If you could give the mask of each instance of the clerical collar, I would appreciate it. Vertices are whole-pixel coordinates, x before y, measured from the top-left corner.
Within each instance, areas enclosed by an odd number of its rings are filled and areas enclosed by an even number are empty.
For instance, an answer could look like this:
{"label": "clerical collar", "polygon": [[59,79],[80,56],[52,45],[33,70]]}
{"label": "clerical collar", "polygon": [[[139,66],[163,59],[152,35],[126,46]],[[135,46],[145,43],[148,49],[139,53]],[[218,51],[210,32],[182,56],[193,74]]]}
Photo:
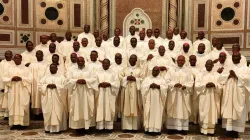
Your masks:
{"label": "clerical collar", "polygon": [[41,44],[42,47],[47,47],[47,44]]}

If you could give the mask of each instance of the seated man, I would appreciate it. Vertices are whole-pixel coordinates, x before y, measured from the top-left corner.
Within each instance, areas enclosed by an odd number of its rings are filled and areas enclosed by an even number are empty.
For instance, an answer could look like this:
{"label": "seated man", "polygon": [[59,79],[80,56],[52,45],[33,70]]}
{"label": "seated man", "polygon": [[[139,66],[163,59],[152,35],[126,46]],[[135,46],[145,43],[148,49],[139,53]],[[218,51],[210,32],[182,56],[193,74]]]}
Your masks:
{"label": "seated man", "polygon": [[61,74],[56,72],[58,69],[56,64],[51,64],[49,68],[50,68],[50,74],[45,76],[40,80],[39,87],[42,97],[41,102],[42,100],[42,108],[44,120],[44,123],[45,133],[58,133],[67,129],[67,106],[67,92],[65,87],[66,81],[65,77]]}

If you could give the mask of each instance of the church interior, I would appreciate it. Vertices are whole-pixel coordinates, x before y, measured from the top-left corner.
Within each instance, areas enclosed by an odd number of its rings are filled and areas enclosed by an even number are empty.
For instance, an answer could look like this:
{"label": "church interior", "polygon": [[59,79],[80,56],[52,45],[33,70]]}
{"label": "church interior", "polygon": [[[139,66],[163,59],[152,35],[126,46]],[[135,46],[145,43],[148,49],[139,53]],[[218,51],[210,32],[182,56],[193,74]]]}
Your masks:
{"label": "church interior", "polygon": [[[135,26],[137,35],[141,30],[153,29],[157,28],[160,29],[160,36],[165,39],[167,30],[176,27],[187,32],[187,38],[193,42],[198,39],[198,32],[203,31],[207,40],[211,41],[215,37],[224,43],[224,47],[230,54],[235,43],[239,44],[241,49],[241,54],[245,56],[248,63],[250,63],[250,0],[0,0],[0,59],[4,59],[5,50],[11,50],[13,54],[25,52],[25,45],[27,41],[31,41],[35,46],[41,44],[41,35],[46,35],[49,37],[51,33],[56,33],[58,42],[64,41],[66,31],[72,31],[72,39],[77,40],[78,35],[84,31],[84,25],[90,25],[90,32],[93,33],[98,30],[100,35],[106,34],[110,37],[114,37],[114,30],[118,27],[121,31],[121,36],[125,37],[130,34],[129,31],[130,26]],[[114,128],[114,132],[110,134],[102,133],[101,134],[94,132],[90,134],[82,136],[75,136],[71,129],[59,134],[50,134],[44,133],[43,126],[43,121],[32,120],[32,115],[30,125],[27,130],[9,130],[8,121],[0,118],[0,139],[6,140],[23,139],[130,139],[169,139],[208,140],[231,140],[231,138],[224,138],[224,132],[221,127],[217,128],[215,136],[205,136],[200,133],[199,125],[190,125],[188,135],[169,135],[162,130],[162,135],[158,136],[151,136],[145,135],[142,130],[137,133],[124,133],[120,130],[121,124],[115,121]],[[246,123],[245,133],[240,133],[240,139],[250,139],[250,123]]]}

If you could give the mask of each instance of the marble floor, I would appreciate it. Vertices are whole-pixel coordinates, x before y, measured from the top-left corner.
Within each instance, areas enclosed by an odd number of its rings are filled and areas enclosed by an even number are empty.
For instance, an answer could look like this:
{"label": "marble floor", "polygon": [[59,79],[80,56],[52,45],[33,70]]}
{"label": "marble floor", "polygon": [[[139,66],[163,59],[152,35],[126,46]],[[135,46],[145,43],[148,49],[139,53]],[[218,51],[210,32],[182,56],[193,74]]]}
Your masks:
{"label": "marble floor", "polygon": [[[25,140],[23,139],[32,140],[54,140],[58,139],[77,140],[81,139],[88,140],[114,140],[118,139],[135,140],[156,139],[175,140],[229,140],[234,140],[223,137],[224,130],[220,128],[222,126],[218,126],[216,129],[216,135],[213,137],[206,136],[202,135],[200,135],[199,130],[199,126],[197,125],[191,125],[187,135],[186,136],[178,135],[167,135],[165,130],[162,131],[162,135],[160,136],[150,136],[146,135],[141,131],[135,134],[133,133],[124,133],[119,129],[120,127],[120,123],[115,123],[115,129],[112,134],[107,134],[103,133],[101,134],[94,131],[93,133],[84,135],[82,136],[75,136],[72,130],[67,130],[67,131],[60,134],[50,134],[44,133],[43,125],[43,121],[31,121],[31,123],[30,127],[26,130],[10,130],[8,124],[8,122],[4,120],[0,120],[0,140]],[[248,124],[245,132],[240,134],[240,139],[238,140],[250,140],[250,124]]]}

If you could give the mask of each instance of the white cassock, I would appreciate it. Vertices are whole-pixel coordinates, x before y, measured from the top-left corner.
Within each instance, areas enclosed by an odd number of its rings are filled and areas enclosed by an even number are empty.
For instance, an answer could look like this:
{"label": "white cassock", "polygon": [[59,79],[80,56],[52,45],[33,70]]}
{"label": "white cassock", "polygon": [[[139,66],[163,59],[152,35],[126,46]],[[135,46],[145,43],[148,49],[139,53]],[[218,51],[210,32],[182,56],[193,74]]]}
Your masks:
{"label": "white cassock", "polygon": [[143,49],[144,44],[146,44],[147,47],[148,42],[144,40],[138,40],[137,43],[138,48]]}
{"label": "white cassock", "polygon": [[81,57],[83,57],[85,60],[85,62],[89,61],[90,55],[90,51],[91,47],[89,45],[85,47],[80,47],[79,53]]}
{"label": "white cassock", "polygon": [[31,63],[29,67],[30,71],[32,74],[32,79],[31,96],[31,108],[34,109],[35,109],[35,114],[39,115],[41,113],[39,109],[41,109],[41,94],[39,90],[39,88],[38,86],[40,81],[43,76],[44,78],[46,68],[48,67],[48,63],[44,61],[36,61],[38,62]]}
{"label": "white cassock", "polygon": [[205,49],[204,53],[207,54],[209,54],[210,53],[212,49],[211,50],[211,45],[210,41],[205,38],[204,38],[201,40],[199,39],[194,42],[193,45],[193,49],[194,47],[193,52],[194,54],[198,52],[198,48],[199,44],[203,43],[205,45]]}
{"label": "white cassock", "polygon": [[[161,132],[163,122],[164,110],[167,94],[167,86],[164,78],[160,76],[154,77],[152,75],[147,77],[146,77],[141,86],[141,91],[143,103],[144,112],[143,117],[144,115],[144,125],[145,131],[150,132]],[[150,85],[153,83],[160,85],[160,89],[154,89],[150,88]]]}
{"label": "white cassock", "polygon": [[[177,54],[178,53],[173,50],[166,49],[166,52],[165,53],[172,58],[172,61],[174,59],[176,61]],[[174,60],[173,62],[175,63]]]}
{"label": "white cassock", "polygon": [[[67,91],[65,87],[66,81],[65,77],[63,75],[59,74],[51,74],[43,77],[40,81],[39,86],[39,90],[41,91],[42,97],[42,101],[41,99],[42,104],[42,108],[44,120],[44,123],[45,131],[56,132],[58,132],[63,131],[67,129],[67,112],[68,114],[67,107]],[[49,84],[54,84],[56,85],[56,89],[51,89],[47,88],[48,83]]]}
{"label": "white cassock", "polygon": [[113,41],[112,43],[109,39],[106,41],[102,40],[102,44],[100,44],[104,47],[102,48],[106,48],[105,49],[113,46]]}
{"label": "white cassock", "polygon": [[[121,76],[121,83],[122,87],[121,94],[121,109],[120,109],[122,113],[122,129],[125,130],[137,130],[140,128],[141,124],[141,119],[140,119],[142,115],[141,113],[143,112],[142,108],[142,104],[140,91],[141,87],[141,83],[144,76],[142,70],[138,67],[134,66],[130,66],[123,69],[119,75],[120,78]],[[129,76],[133,76],[137,79],[136,80],[135,82],[127,81],[127,77]]]}
{"label": "white cassock", "polygon": [[67,41],[65,38],[61,43],[60,41],[61,55],[62,53],[63,57],[66,57],[71,54],[68,54],[73,51],[73,46],[74,40]]}
{"label": "white cassock", "polygon": [[143,70],[145,74],[147,74],[149,69],[148,70],[149,64],[153,59],[153,58],[151,60],[147,61],[148,56],[151,54],[154,56],[152,57],[155,57],[159,55],[157,54],[159,54],[157,49],[155,48],[151,50],[152,49],[149,49],[148,45],[146,48],[141,50],[141,59],[140,66]]}
{"label": "white cassock", "polygon": [[112,70],[108,69],[109,70],[103,70],[103,69],[97,72],[97,78],[98,84],[102,83],[103,82],[107,82],[111,84],[111,87],[104,88],[100,87],[98,90],[96,97],[96,107],[97,111],[96,118],[97,125],[96,128],[100,130],[103,129],[109,129],[109,130],[113,129],[113,122],[115,117],[115,113],[116,97],[120,86],[120,82],[118,78],[119,77],[115,75]]}
{"label": "white cassock", "polygon": [[170,41],[174,41],[176,45],[176,42],[172,39],[165,38],[164,40],[163,38],[163,44],[162,45],[167,49],[169,47],[169,43]]}
{"label": "white cassock", "polygon": [[[201,129],[201,133],[206,134],[214,134],[215,126],[217,123],[217,119],[219,118],[220,114],[220,94],[222,86],[218,83],[218,79],[220,75],[216,72],[210,71],[212,72],[206,71],[205,71],[198,76],[195,82],[196,94],[197,92],[199,107],[199,118]],[[210,82],[211,82],[215,84],[215,87],[211,88],[207,88],[206,85],[206,84]]]}
{"label": "white cassock", "polygon": [[[116,100],[116,116],[119,118],[121,118],[121,87],[120,85]],[[110,67],[110,69],[119,77],[120,83],[122,78],[120,77],[119,76],[120,73],[125,67],[121,65],[119,65],[115,63],[113,63]]]}
{"label": "white cassock", "polygon": [[155,39],[154,36],[150,36],[152,37],[145,36],[145,39],[144,40],[148,43],[149,40],[154,39]]}
{"label": "white cassock", "polygon": [[89,50],[88,62],[89,61],[91,61],[90,56],[91,52],[93,51],[97,51],[98,55],[98,59],[96,60],[102,60],[100,61],[104,60],[105,57],[106,59],[105,54],[105,50],[104,46],[99,46],[101,47],[94,46],[96,47],[91,47]]}
{"label": "white cassock", "polygon": [[192,53],[193,53],[193,49],[194,51],[192,41],[187,38],[183,39],[182,39],[176,42],[174,50],[177,52],[180,51],[184,52],[183,51],[183,46],[186,42],[187,43],[189,44],[189,52]]}
{"label": "white cassock", "polygon": [[156,38],[154,37],[155,42],[155,46],[158,50],[159,46],[164,45],[163,40],[164,42],[164,39],[160,37]]}
{"label": "white cassock", "polygon": [[47,54],[50,54],[49,48],[47,44],[40,44],[35,47],[35,48],[37,51],[40,50],[44,53],[43,54],[45,57],[49,55]]}
{"label": "white cassock", "polygon": [[220,63],[219,61],[216,63],[214,65],[213,71],[216,71],[216,73],[219,68],[224,68],[223,71],[225,71],[229,72],[229,70],[233,64],[234,63],[230,60],[226,59],[227,60],[223,63]]}
{"label": "white cassock", "polygon": [[180,34],[175,35],[174,33],[173,36],[173,41],[174,39],[176,43],[177,42],[180,40],[181,40],[181,38]]}
{"label": "white cassock", "polygon": [[66,77],[69,77],[67,76],[69,72],[70,71],[72,71],[70,70],[78,67],[77,62],[75,63],[70,62],[72,63],[66,65],[65,63],[65,69]]}
{"label": "white cassock", "polygon": [[142,57],[141,48],[140,50],[139,46],[137,46],[134,48],[130,45],[129,49],[128,47],[127,50],[127,55],[126,53],[127,57],[128,63],[127,61],[128,64],[126,65],[130,66],[129,61],[130,56],[132,55],[136,55],[137,56],[137,60],[136,64],[137,66],[141,66],[143,55]]}
{"label": "white cassock", "polygon": [[[122,47],[123,49],[127,49],[130,45],[130,42],[131,38],[136,38],[138,41],[140,39],[139,35],[135,34],[136,35],[129,35],[126,37],[125,37],[123,42],[122,43]],[[120,42],[120,44],[121,44],[121,43]]]}
{"label": "white cassock", "polygon": [[87,63],[86,62],[86,66],[87,66],[89,70],[91,70],[94,75],[98,72],[98,70],[102,69],[102,63],[98,61],[91,61]]}
{"label": "white cassock", "polygon": [[[222,71],[224,72],[220,74],[219,81],[223,86],[223,92],[221,104],[221,114],[223,119],[222,123],[222,127],[226,129],[227,131],[231,131],[244,132],[245,128],[245,124],[247,115],[247,113],[249,110],[249,94],[248,96],[250,89],[250,81],[249,83],[250,75],[249,68],[240,64],[233,64],[231,68],[229,68],[229,71]],[[239,79],[232,78],[228,79],[230,69],[231,70],[233,70],[238,78]]]}
{"label": "white cassock", "polygon": [[46,59],[49,64],[52,63],[52,56],[55,54],[59,55],[59,62],[60,66],[64,68],[65,70],[65,66],[63,56],[61,53],[57,52],[53,53],[49,53],[46,57]]}
{"label": "white cassock", "polygon": [[28,63],[36,62],[36,51],[38,50],[34,49],[30,52],[28,51],[27,50],[22,53],[21,52],[22,58],[22,62],[24,65]]}
{"label": "white cassock", "polygon": [[77,40],[79,42],[81,47],[82,47],[81,43],[83,38],[87,38],[88,40],[89,47],[90,46],[96,45],[95,44],[95,36],[94,38],[93,34],[89,33],[82,32],[84,33],[79,34]]}
{"label": "white cassock", "polygon": [[[5,89],[5,83],[3,81],[4,72],[9,70],[9,67],[16,65],[15,64],[13,60],[9,61],[8,61],[4,59],[4,60],[1,61],[0,64],[0,90]],[[0,116],[8,117],[8,95],[3,92],[0,91]]]}
{"label": "white cassock", "polygon": [[[70,66],[72,62],[71,61],[71,54],[74,53],[78,56],[77,57],[81,56],[80,52],[81,54],[80,50],[77,52],[73,52],[75,51],[70,52],[66,57],[65,66],[66,71],[67,70],[69,66]],[[83,57],[85,60],[86,61],[85,57]]]}
{"label": "white cassock", "polygon": [[119,53],[122,55],[122,62],[121,66],[122,64],[125,68],[127,65],[127,61],[128,63],[127,57],[126,50],[121,47],[123,46],[119,46],[117,47],[113,46],[106,49],[106,58],[107,58],[109,59],[111,63],[115,63],[115,56],[118,52]]}
{"label": "white cassock", "polygon": [[219,55],[221,52],[225,52],[227,56],[227,58],[230,58],[230,54],[223,48],[221,50],[217,50],[216,48],[214,49],[209,53],[210,57],[210,59],[215,60],[219,58]]}
{"label": "white cassock", "polygon": [[152,71],[155,66],[165,66],[167,69],[166,71],[160,71],[160,76],[166,77],[165,76],[166,74],[168,69],[172,67],[176,66],[175,65],[171,57],[168,56],[168,54],[163,55],[165,56],[160,56],[159,53],[157,57],[156,55],[148,64],[147,76],[152,75]]}
{"label": "white cassock", "polygon": [[[56,72],[64,76],[66,75],[65,70],[65,69],[64,65],[60,64],[58,66],[57,64],[58,71]],[[49,65],[46,69],[45,71],[45,75],[50,75],[50,65],[52,63],[48,63]]]}
{"label": "white cassock", "polygon": [[206,61],[209,59],[211,59],[209,54],[202,53],[204,54],[195,53],[196,58],[197,62],[196,63],[197,67],[199,67],[201,69],[205,68]]}
{"label": "white cassock", "polygon": [[[191,64],[189,63],[189,57],[192,55],[192,52],[189,50],[186,54],[185,52],[181,51],[177,53],[176,58],[175,58],[176,61],[177,62],[177,60],[180,55],[183,55],[185,57],[185,63],[184,66],[189,66]],[[177,64],[177,63],[176,64]]]}
{"label": "white cassock", "polygon": [[[198,107],[199,105],[198,100],[197,96],[198,98],[197,92],[195,88],[195,82],[194,84],[194,85],[191,91],[191,115],[189,119],[189,121],[194,123],[197,124],[198,122],[198,113],[199,107]],[[190,72],[192,75],[194,79],[194,82],[196,79],[196,77],[197,79],[201,70],[198,66],[188,66],[188,68],[187,68]]]}
{"label": "white cassock", "polygon": [[[241,54],[241,58],[240,63],[242,66],[247,66],[247,61],[246,57]],[[228,56],[227,55],[227,59],[230,61],[232,61],[232,55]]]}
{"label": "white cassock", "polygon": [[50,39],[47,43],[48,49],[51,43],[54,43],[56,46],[56,51],[62,54],[63,54],[63,49],[58,41],[52,42]]}
{"label": "white cassock", "polygon": [[[98,85],[95,78],[89,69],[85,67],[85,68],[81,69],[77,68],[76,69],[72,69],[69,73],[68,82],[68,88],[70,101],[69,108],[69,127],[73,129],[83,129],[81,128],[89,129],[89,127],[95,126],[95,102],[94,89],[96,90],[98,89]],[[87,83],[83,85],[77,83],[78,78],[79,79],[84,79]]]}
{"label": "white cassock", "polygon": [[[190,95],[193,88],[194,80],[192,75],[187,68],[183,67],[182,68],[178,67],[174,70],[169,70],[165,77],[165,78],[169,87],[168,95],[167,100],[167,120],[166,125],[167,129],[184,130],[188,130],[189,117],[191,113],[191,109],[190,104],[191,106],[190,100],[191,102]],[[179,83],[182,85],[186,86],[186,88],[184,91],[183,89],[174,87],[175,83],[176,84]]]}
{"label": "white cassock", "polygon": [[[8,68],[10,69],[4,73],[3,80],[5,83],[5,94],[7,94],[8,98],[8,106],[9,120],[9,124],[10,126],[15,125],[28,126],[30,123],[29,114],[30,116],[30,109],[29,111],[30,103],[31,85],[32,79],[32,75],[28,68],[23,65],[14,65]],[[13,76],[18,76],[22,78],[22,81],[12,81]]]}

